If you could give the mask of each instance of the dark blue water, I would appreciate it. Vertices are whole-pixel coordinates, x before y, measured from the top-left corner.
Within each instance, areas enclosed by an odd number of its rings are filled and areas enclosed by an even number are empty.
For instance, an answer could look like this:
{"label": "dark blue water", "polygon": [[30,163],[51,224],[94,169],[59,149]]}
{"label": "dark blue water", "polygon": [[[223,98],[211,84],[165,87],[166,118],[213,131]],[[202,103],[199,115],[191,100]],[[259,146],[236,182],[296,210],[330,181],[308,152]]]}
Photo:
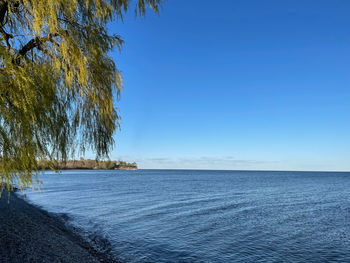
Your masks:
{"label": "dark blue water", "polygon": [[350,262],[350,173],[292,172],[264,172],[141,170],[139,171],[65,171],[59,175],[51,173],[39,177],[45,185],[43,193],[27,191],[27,197],[34,203],[42,206],[51,212],[66,213],[70,216],[72,224],[106,237],[112,244],[112,253],[123,262],[290,262]]}

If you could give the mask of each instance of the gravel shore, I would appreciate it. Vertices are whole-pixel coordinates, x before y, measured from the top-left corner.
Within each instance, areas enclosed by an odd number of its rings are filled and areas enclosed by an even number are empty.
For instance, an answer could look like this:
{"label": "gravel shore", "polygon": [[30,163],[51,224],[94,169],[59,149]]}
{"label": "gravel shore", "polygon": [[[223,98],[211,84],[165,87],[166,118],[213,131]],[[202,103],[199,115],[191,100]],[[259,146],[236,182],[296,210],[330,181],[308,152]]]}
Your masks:
{"label": "gravel shore", "polygon": [[4,191],[0,199],[0,262],[5,263],[9,262],[13,263],[40,262],[65,262],[69,263],[80,262],[89,263],[106,262],[117,263],[108,253],[99,252],[80,236],[67,227],[59,217],[51,214],[33,205],[18,197],[15,193],[11,193],[9,200],[8,193]]}

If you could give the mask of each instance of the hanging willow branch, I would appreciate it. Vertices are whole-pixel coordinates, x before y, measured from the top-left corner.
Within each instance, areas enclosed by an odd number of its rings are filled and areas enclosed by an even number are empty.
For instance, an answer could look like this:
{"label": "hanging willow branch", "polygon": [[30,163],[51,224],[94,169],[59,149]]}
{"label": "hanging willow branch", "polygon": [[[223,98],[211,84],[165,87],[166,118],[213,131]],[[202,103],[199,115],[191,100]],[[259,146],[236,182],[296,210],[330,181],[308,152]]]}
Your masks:
{"label": "hanging willow branch", "polygon": [[33,176],[38,170],[38,161],[44,161],[53,167],[56,160],[66,160],[69,155],[77,151],[93,150],[98,158],[107,156],[113,145],[113,133],[119,126],[119,117],[115,103],[119,97],[122,86],[122,80],[115,63],[108,54],[115,48],[121,49],[123,41],[119,35],[110,35],[106,29],[107,24],[114,19],[123,20],[123,15],[133,3],[136,14],[143,16],[148,7],[158,13],[160,0],[0,0],[0,184],[9,187],[14,184],[24,187],[33,185]]}

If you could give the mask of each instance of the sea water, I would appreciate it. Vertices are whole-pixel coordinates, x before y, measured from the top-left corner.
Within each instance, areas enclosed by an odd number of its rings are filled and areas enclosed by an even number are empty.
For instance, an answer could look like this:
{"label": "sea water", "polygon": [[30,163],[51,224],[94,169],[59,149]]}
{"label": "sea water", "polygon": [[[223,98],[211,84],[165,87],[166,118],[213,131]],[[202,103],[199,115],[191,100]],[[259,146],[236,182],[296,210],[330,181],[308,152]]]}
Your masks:
{"label": "sea water", "polygon": [[154,170],[120,171],[77,170],[64,171],[60,174],[46,173],[38,178],[45,184],[42,192],[27,190],[26,195],[28,200],[51,212],[69,215],[69,223],[91,233],[95,233],[109,239],[114,256],[123,262],[287,262],[350,262],[350,173],[324,172],[281,172],[259,171],[210,171],[188,170]]}

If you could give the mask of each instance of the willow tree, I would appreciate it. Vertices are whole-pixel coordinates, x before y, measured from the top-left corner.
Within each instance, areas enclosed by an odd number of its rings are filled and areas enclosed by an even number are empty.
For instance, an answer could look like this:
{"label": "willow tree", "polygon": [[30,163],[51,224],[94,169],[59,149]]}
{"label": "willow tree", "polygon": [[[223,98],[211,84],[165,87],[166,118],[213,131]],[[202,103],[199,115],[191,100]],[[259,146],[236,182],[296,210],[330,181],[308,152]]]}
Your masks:
{"label": "willow tree", "polygon": [[73,152],[89,149],[95,152],[98,158],[107,156],[113,144],[113,133],[119,126],[119,117],[115,103],[119,97],[122,86],[122,80],[115,63],[109,55],[112,50],[121,48],[123,41],[118,35],[110,35],[106,28],[107,24],[114,20],[122,21],[124,13],[131,7],[137,15],[143,16],[148,7],[157,13],[160,0],[0,0],[0,184],[9,188],[14,184],[24,187],[32,186],[39,168],[38,162],[46,161],[52,166],[55,160],[66,160]]}

